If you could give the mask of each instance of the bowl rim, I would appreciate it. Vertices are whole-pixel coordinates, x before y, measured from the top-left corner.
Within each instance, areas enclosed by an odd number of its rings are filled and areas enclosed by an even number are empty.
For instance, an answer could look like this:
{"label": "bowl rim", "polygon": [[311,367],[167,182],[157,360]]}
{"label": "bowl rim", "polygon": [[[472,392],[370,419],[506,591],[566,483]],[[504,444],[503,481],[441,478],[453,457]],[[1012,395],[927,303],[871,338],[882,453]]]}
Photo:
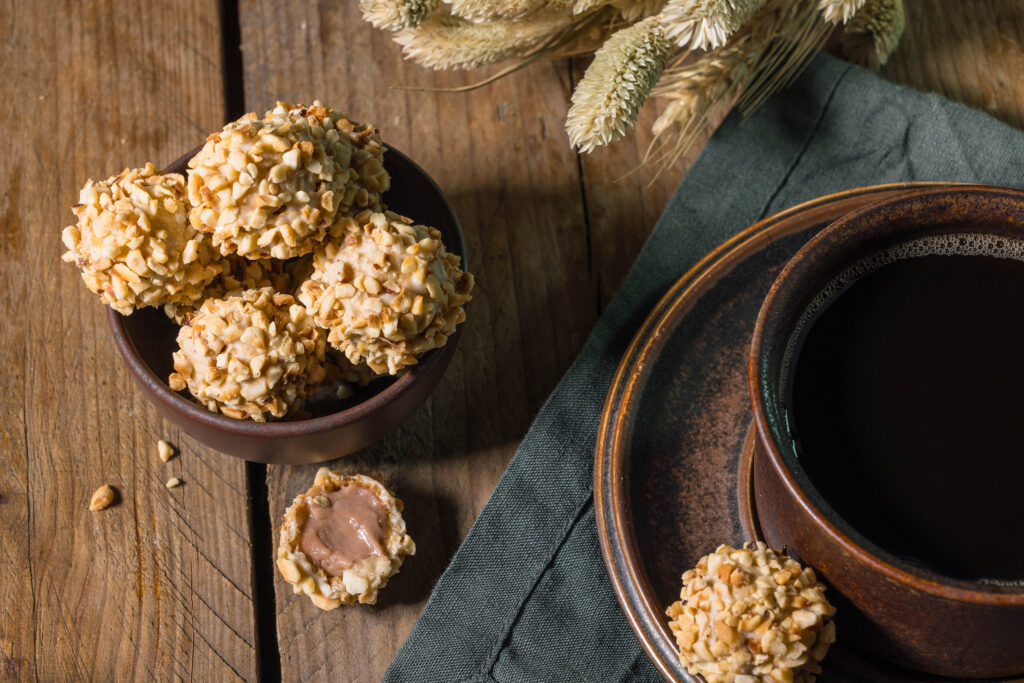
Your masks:
{"label": "bowl rim", "polygon": [[[243,437],[256,437],[275,440],[328,432],[360,421],[396,401],[410,389],[418,377],[439,361],[444,348],[432,349],[413,366],[389,385],[369,397],[339,411],[322,416],[300,420],[258,422],[233,418],[209,411],[174,391],[154,373],[142,359],[125,329],[125,316],[108,307],[107,318],[115,345],[135,378],[169,409],[189,420],[207,427]],[[386,154],[397,158],[417,172],[440,199],[444,209],[450,217],[455,235],[455,246],[464,270],[469,268],[464,233],[456,215],[444,193],[431,176],[412,159],[389,144],[385,143]],[[179,172],[202,147],[198,146],[167,166],[163,172]],[[462,331],[459,326],[444,345],[455,345]]]}
{"label": "bowl rim", "polygon": [[874,203],[844,215],[812,237],[786,264],[773,282],[758,314],[748,357],[748,382],[758,443],[786,490],[803,512],[805,518],[859,562],[888,579],[930,595],[962,602],[990,606],[1024,606],[1024,585],[1008,584],[991,584],[957,579],[932,571],[906,565],[880,548],[881,556],[853,539],[832,517],[840,517],[832,508],[822,510],[793,475],[792,463],[783,455],[772,434],[762,396],[764,388],[760,377],[767,320],[773,315],[780,294],[790,288],[796,269],[822,245],[857,222],[862,221],[901,204],[908,206],[923,200],[951,200],[959,196],[990,201],[999,196],[1008,196],[1024,207],[1024,191],[983,185],[959,185],[947,187],[915,189]]}

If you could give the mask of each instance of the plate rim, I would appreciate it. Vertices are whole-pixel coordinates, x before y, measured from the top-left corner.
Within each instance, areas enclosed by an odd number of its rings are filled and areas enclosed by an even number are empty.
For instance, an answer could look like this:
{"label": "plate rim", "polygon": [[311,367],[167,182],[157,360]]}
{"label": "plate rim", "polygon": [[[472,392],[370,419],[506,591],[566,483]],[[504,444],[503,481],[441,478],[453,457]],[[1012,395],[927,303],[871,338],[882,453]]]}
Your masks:
{"label": "plate rim", "polygon": [[[597,532],[603,561],[617,599],[637,640],[665,680],[698,683],[698,679],[681,668],[675,644],[659,608],[651,602],[650,582],[639,559],[638,547],[633,532],[628,488],[629,474],[623,444],[630,417],[629,410],[649,362],[661,348],[665,331],[692,306],[705,290],[745,257],[785,234],[785,227],[798,217],[818,213],[823,220],[834,220],[850,211],[891,195],[915,190],[940,188],[965,184],[935,181],[916,181],[864,186],[813,198],[759,220],[721,243],[680,276],[659,299],[636,332],[618,364],[607,393],[600,420],[594,454],[593,485]],[[841,213],[832,215],[843,203],[851,203]]]}

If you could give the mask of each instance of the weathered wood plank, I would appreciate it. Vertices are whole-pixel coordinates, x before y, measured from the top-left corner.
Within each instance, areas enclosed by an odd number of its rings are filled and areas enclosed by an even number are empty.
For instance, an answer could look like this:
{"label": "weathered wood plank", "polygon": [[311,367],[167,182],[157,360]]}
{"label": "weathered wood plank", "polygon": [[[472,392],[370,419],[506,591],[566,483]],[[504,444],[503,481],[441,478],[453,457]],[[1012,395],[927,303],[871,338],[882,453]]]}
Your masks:
{"label": "weathered wood plank", "polygon": [[[6,402],[0,428],[0,679],[83,680],[256,677],[249,526],[244,464],[203,449],[160,418],[134,386],[109,338],[104,309],[85,288],[73,266],[61,263],[60,227],[74,220],[69,208],[87,177],[103,177],[148,160],[163,164],[195,145],[223,121],[220,31],[216,5],[196,0],[107,2],[5,3],[0,8],[0,49],[5,67],[0,75],[0,103],[7,132],[0,145],[4,175],[0,179],[0,298],[5,322],[0,332],[0,380]],[[118,505],[97,514],[86,510],[93,489],[110,482],[120,493]],[[154,451],[159,437],[180,445],[182,456],[164,465]],[[163,486],[168,477],[179,476],[186,485],[171,492]]]}
{"label": "weathered wood plank", "polygon": [[[602,308],[614,293],[675,187],[700,150],[701,139],[677,166],[658,176],[649,167],[618,180],[639,164],[650,138],[649,127],[658,113],[656,104],[642,114],[637,135],[579,159],[568,150],[562,126],[571,85],[585,61],[545,63],[467,95],[388,90],[398,84],[441,87],[469,82],[481,74],[436,74],[404,62],[388,36],[361,23],[355,3],[329,2],[313,8],[247,0],[241,4],[247,109],[264,110],[276,99],[303,100],[319,97],[359,118],[376,122],[387,140],[415,158],[441,183],[463,221],[478,287],[455,363],[431,400],[397,432],[380,444],[338,463],[339,469],[378,475],[407,500],[411,530],[421,548],[375,608],[351,608],[321,615],[277,578],[278,634],[285,677],[321,679],[341,673],[354,680],[375,680],[383,671],[422,607],[431,585],[475,517],[544,397],[570,362]],[[1012,3],[980,3],[980,12],[947,4],[932,16],[915,1],[907,41],[886,72],[889,77],[987,107],[1011,122],[1020,122],[1022,88],[1014,76],[1020,65],[1019,34],[1003,29]],[[308,486],[315,468],[269,468],[270,511],[275,520],[294,495]],[[921,44],[945,35],[945,46]],[[945,33],[935,33],[933,24],[942,21]]]}
{"label": "weathered wood plank", "polygon": [[900,45],[890,62],[882,70],[883,76],[914,88],[938,93],[982,110],[1016,127],[1024,127],[1024,86],[1019,75],[1024,71],[1024,4],[1018,0],[986,0],[968,3],[937,3],[924,0],[905,0],[907,27]]}
{"label": "weathered wood plank", "polygon": [[[561,128],[568,101],[570,73],[567,61],[543,64],[467,95],[391,90],[396,85],[444,87],[468,82],[479,74],[438,74],[404,62],[389,35],[361,22],[356,2],[328,2],[316,7],[253,1],[240,4],[247,108],[262,112],[277,99],[304,101],[318,97],[356,118],[376,122],[388,142],[407,153],[433,175],[450,199],[464,227],[477,287],[455,361],[430,401],[397,432],[378,445],[338,463],[341,470],[357,470],[383,479],[405,500],[410,529],[420,549],[373,608],[353,607],[322,614],[277,578],[278,630],[284,676],[295,681],[343,675],[352,680],[378,680],[416,619],[432,585],[478,513],[536,410],[572,359],[596,318],[596,281],[590,270],[577,164]],[[294,495],[309,486],[316,468],[269,468],[270,511],[275,523]]]}

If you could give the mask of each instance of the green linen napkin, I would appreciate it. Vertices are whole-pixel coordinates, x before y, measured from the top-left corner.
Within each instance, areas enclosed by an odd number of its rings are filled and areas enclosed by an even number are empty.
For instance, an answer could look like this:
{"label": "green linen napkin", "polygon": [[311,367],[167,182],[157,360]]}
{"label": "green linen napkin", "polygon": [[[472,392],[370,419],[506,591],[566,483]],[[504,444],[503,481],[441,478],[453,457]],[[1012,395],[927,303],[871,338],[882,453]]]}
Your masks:
{"label": "green linen napkin", "polygon": [[791,88],[774,96],[746,122],[733,114],[716,133],[675,194],[631,270],[578,357],[545,404],[472,529],[439,581],[417,624],[386,674],[385,681],[602,681],[660,681],[660,676],[642,651],[616,601],[599,551],[592,494],[592,464],[600,411],[616,365],[637,328],[666,289],[707,252],[739,230],[764,217],[814,197],[864,185],[913,180],[965,181],[1024,188],[1024,134],[979,112],[934,96],[906,89],[826,55],[819,55]]}

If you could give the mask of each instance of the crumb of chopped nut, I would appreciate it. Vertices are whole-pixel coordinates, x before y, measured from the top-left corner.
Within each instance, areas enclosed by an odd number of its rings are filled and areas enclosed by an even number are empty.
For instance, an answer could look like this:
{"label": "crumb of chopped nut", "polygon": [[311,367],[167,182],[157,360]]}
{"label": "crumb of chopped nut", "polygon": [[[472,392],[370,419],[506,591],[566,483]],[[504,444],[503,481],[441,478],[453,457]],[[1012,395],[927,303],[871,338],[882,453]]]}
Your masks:
{"label": "crumb of chopped nut", "polygon": [[417,362],[419,356],[444,344],[465,317],[463,305],[470,300],[474,281],[472,275],[459,269],[460,257],[448,252],[440,240],[440,232],[434,228],[412,224],[411,220],[391,212],[379,213],[367,212],[338,222],[338,234],[314,252],[312,275],[301,285],[299,298],[319,325],[328,330],[328,341],[354,364],[365,364],[377,374],[396,374],[402,369]]}
{"label": "crumb of chopped nut", "polygon": [[311,106],[278,102],[275,108],[265,115],[265,119],[286,118],[293,121],[305,119],[318,139],[322,139],[330,156],[341,169],[352,169],[342,194],[338,197],[340,215],[352,215],[366,209],[381,211],[381,195],[390,188],[390,177],[383,165],[384,146],[378,130],[371,124],[361,124],[349,120],[345,114],[327,107],[318,100]]}
{"label": "crumb of chopped nut", "polygon": [[811,683],[821,670],[819,664],[835,639],[834,608],[824,596],[825,586],[818,581],[812,570],[758,542],[738,549],[723,544],[715,552],[701,558],[696,568],[684,573],[681,600],[668,607],[669,625],[676,638],[682,663],[691,674],[700,674],[710,683],[761,683],[782,682]]}
{"label": "crumb of chopped nut", "polygon": [[180,479],[176,477],[172,477],[165,484],[166,488],[171,489],[175,488],[181,485],[182,483]]}
{"label": "crumb of chopped nut", "polygon": [[325,236],[337,217],[366,206],[379,209],[380,195],[390,182],[382,166],[382,145],[372,126],[367,131],[316,102],[314,107],[279,105],[260,120],[253,113],[225,126],[223,130],[210,136],[201,151],[189,162],[188,194],[193,207],[188,217],[195,228],[212,234],[212,244],[225,255],[236,254],[253,259],[270,257],[284,259],[309,253]]}
{"label": "crumb of chopped nut", "polygon": [[115,497],[115,493],[111,486],[104,484],[97,489],[92,495],[90,500],[89,507],[89,511],[98,511],[108,508],[113,502]]}
{"label": "crumb of chopped nut", "polygon": [[172,446],[166,440],[159,440],[157,446],[159,458],[166,463],[174,456],[175,452]]}
{"label": "crumb of chopped nut", "polygon": [[[401,502],[379,482],[365,475],[343,476],[321,467],[310,490],[297,496],[283,517],[277,554],[277,566],[283,578],[293,586],[294,593],[305,593],[319,609],[329,610],[351,603],[376,604],[378,592],[400,568],[406,555],[415,554],[415,544],[406,531]],[[342,531],[348,531],[345,539],[338,539]]]}
{"label": "crumb of chopped nut", "polygon": [[151,163],[140,169],[126,169],[120,174],[103,181],[89,181],[80,192],[79,203],[72,208],[79,222],[64,229],[61,237],[68,250],[61,258],[77,265],[88,288],[100,295],[102,302],[127,315],[137,308],[175,303],[189,304],[199,299],[203,290],[221,270],[204,238],[189,223],[184,181],[182,175],[157,173]]}
{"label": "crumb of chopped nut", "polygon": [[326,376],[323,367],[325,344],[322,333],[292,296],[266,287],[234,293],[223,299],[207,299],[178,335],[179,350],[173,354],[175,372],[169,378],[170,387],[176,391],[186,389],[209,410],[232,417],[263,422],[269,416],[279,418],[298,405],[305,396],[309,386],[319,382]]}

